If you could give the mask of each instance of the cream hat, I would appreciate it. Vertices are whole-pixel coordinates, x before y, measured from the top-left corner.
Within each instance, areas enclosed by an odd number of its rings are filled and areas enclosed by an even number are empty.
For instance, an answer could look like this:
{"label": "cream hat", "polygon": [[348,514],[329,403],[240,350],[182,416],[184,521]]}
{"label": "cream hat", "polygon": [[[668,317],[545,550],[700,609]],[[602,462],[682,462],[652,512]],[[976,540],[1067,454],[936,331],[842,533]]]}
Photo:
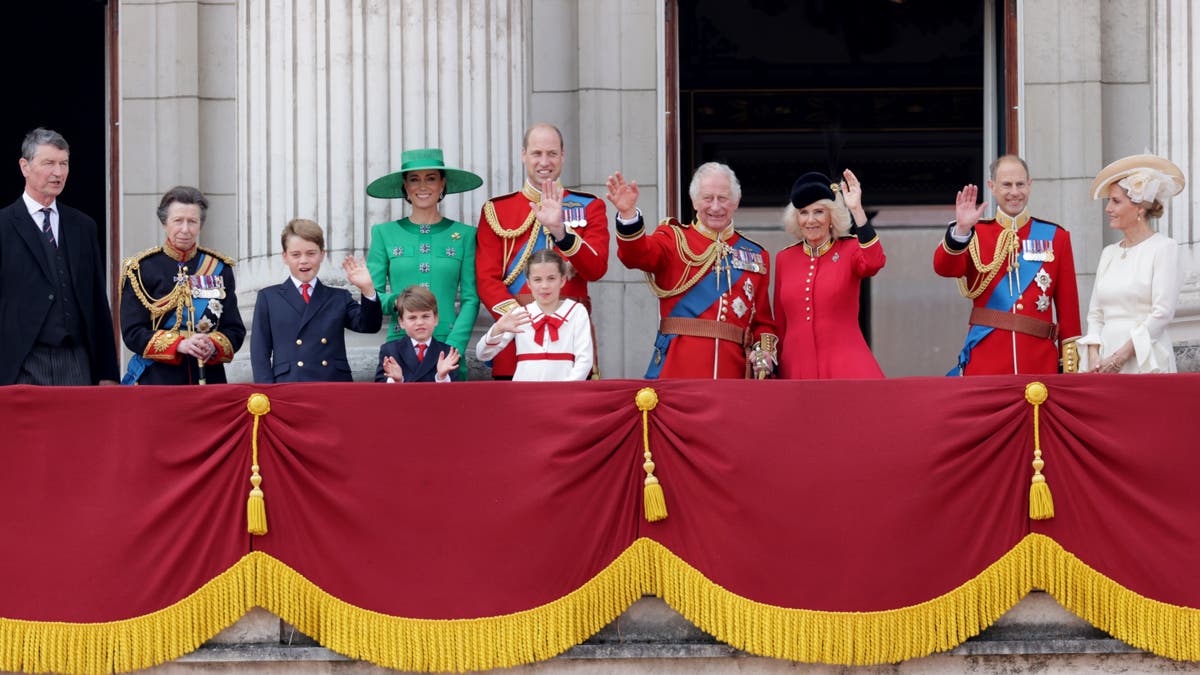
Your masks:
{"label": "cream hat", "polygon": [[1150,154],[1140,154],[1126,157],[1113,162],[1100,171],[1091,185],[1092,199],[1099,199],[1106,196],[1110,185],[1115,182],[1126,190],[1132,202],[1136,203],[1162,201],[1177,194],[1183,190],[1186,184],[1182,171],[1170,160]]}

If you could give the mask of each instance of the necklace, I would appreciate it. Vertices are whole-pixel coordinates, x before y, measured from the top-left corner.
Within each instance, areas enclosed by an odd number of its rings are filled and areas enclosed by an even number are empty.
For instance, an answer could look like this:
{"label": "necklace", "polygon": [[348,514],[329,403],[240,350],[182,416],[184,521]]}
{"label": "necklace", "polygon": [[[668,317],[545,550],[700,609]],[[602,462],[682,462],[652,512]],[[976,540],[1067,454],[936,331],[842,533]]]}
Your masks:
{"label": "necklace", "polygon": [[1121,259],[1125,259],[1129,250],[1150,238],[1153,234],[1153,231],[1151,234],[1128,244],[1128,240],[1124,240],[1118,244],[1121,249]]}

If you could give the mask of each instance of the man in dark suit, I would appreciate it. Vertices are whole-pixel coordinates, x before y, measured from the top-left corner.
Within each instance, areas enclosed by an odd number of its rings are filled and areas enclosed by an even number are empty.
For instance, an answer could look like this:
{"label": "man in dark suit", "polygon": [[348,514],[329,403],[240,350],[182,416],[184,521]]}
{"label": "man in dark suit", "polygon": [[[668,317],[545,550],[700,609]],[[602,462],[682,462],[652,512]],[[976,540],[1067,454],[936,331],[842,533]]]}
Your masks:
{"label": "man in dark suit", "polygon": [[342,263],[348,280],[360,290],[362,297],[357,303],[347,289],[329,287],[318,280],[317,275],[325,256],[323,231],[316,222],[305,219],[294,219],[286,225],[282,234],[283,258],[290,272],[289,278],[280,284],[260,290],[256,299],[251,338],[251,356],[254,381],[260,383],[331,381],[353,381],[345,346],[344,329],[362,333],[377,333],[382,326],[382,308],[368,269],[363,261],[348,256]]}
{"label": "man in dark suit", "polygon": [[39,127],[25,136],[19,165],[26,181],[22,198],[0,211],[0,384],[70,385],[117,384],[119,369],[96,222],[85,214],[56,201],[65,186],[69,168],[69,145],[59,133]]}
{"label": "man in dark suit", "polygon": [[460,354],[457,349],[434,338],[432,334],[438,323],[438,307],[435,295],[427,288],[417,285],[406,287],[395,299],[395,308],[406,337],[385,343],[381,346],[377,370],[375,378],[376,382],[398,383],[403,382],[449,382],[451,373],[459,366]]}

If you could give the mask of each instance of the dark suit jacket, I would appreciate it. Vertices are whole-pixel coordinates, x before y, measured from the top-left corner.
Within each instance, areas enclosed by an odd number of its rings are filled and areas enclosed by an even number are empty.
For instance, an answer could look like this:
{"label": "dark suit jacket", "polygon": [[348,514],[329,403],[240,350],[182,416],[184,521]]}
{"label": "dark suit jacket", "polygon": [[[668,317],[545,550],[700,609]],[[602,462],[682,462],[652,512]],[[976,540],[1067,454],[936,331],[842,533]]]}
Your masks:
{"label": "dark suit jacket", "polygon": [[[387,382],[387,377],[383,369],[383,360],[385,356],[392,356],[400,365],[405,382],[435,382],[437,374],[437,362],[440,355],[449,351],[451,346],[434,338],[427,349],[423,360],[418,362],[412,340],[408,336],[382,344],[380,351],[375,382]],[[452,372],[450,377],[453,382],[455,377]],[[460,369],[464,365],[460,362]]]}
{"label": "dark suit jacket", "polygon": [[[27,211],[24,200],[19,197],[14,204],[0,210],[0,386],[14,383],[24,360],[31,350],[50,309],[57,279],[44,251],[37,224]],[[111,315],[96,224],[91,218],[59,201],[56,205],[59,213],[60,236],[66,244],[66,254],[75,295],[79,302],[85,334],[73,336],[88,352],[92,381],[120,379]]]}
{"label": "dark suit jacket", "polygon": [[289,277],[283,283],[261,289],[256,298],[251,337],[251,357],[254,381],[260,383],[323,381],[353,381],[347,356],[344,335],[345,328],[360,333],[377,333],[382,326],[382,310],[378,294],[375,299],[355,302],[349,290],[330,287],[317,281],[311,290],[310,301],[307,305]]}

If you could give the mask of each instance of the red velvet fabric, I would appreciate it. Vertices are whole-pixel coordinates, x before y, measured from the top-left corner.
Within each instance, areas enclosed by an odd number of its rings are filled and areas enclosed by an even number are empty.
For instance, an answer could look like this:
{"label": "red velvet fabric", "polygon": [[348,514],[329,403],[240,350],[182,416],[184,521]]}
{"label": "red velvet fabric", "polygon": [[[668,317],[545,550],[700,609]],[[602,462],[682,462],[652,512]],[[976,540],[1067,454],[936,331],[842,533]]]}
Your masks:
{"label": "red velvet fabric", "polygon": [[[581,587],[641,536],[656,539],[716,583],[749,599],[786,607],[842,611],[884,610],[921,602],[958,588],[1032,532],[1044,533],[1118,584],[1163,602],[1199,609],[1200,505],[1191,486],[1200,472],[1195,419],[1200,376],[1044,376],[1050,396],[1041,413],[1041,441],[1057,516],[1041,523],[1028,520],[1034,418],[1023,392],[1031,377],[919,378],[873,381],[628,381],[422,385],[320,384],[255,386],[88,388],[0,387],[5,447],[0,484],[0,618],[94,623],[144,615],[185,597],[254,549],[267,552],[345,602],[386,614],[434,620],[502,615],[542,605]],[[270,532],[261,538],[245,534],[252,423],[245,401],[258,390],[269,395],[272,411],[261,419],[259,456]],[[670,513],[666,520],[648,524],[642,515],[642,430],[634,395],[651,383],[660,401],[649,415],[651,449]]]}

